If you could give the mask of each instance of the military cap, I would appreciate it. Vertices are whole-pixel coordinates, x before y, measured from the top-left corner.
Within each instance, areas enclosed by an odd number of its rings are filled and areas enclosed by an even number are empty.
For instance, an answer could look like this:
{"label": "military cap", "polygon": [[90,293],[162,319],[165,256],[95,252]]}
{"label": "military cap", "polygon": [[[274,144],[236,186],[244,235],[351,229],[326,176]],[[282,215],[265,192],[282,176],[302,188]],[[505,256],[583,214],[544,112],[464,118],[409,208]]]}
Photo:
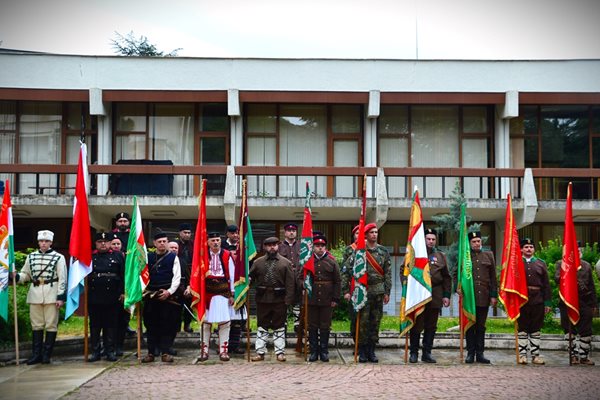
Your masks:
{"label": "military cap", "polygon": [[352,233],[353,235],[358,232],[358,231],[360,227],[360,225],[356,225],[352,230]]}
{"label": "military cap", "polygon": [[48,230],[40,230],[42,231],[38,231],[37,241],[44,240],[53,241],[54,234],[52,231]]}
{"label": "military cap", "polygon": [[290,222],[284,225],[284,230],[298,230],[298,225],[296,223],[292,223]]}
{"label": "military cap", "polygon": [[577,245],[578,249],[579,247],[583,247],[581,241],[577,241]]}
{"label": "military cap", "polygon": [[128,213],[124,212],[120,212],[115,215],[115,219],[118,220],[124,218],[130,220],[130,215]]}
{"label": "military cap", "polygon": [[280,242],[279,238],[275,237],[269,237],[265,239],[264,238],[263,245],[272,244],[278,244]]}
{"label": "military cap", "polygon": [[97,232],[95,236],[95,241],[111,241],[113,240],[115,236],[114,233],[110,232],[111,233],[105,232]]}
{"label": "military cap", "polygon": [[377,225],[374,223],[370,223],[365,226],[364,231],[365,234],[369,232],[369,231],[373,229],[377,229]]}
{"label": "military cap", "polygon": [[318,231],[313,231],[313,238],[317,237],[318,236],[323,236],[323,232],[316,230]]}
{"label": "military cap", "polygon": [[481,232],[479,231],[474,231],[476,232],[472,232],[468,233],[468,239],[471,240],[477,238],[481,238]]}
{"label": "military cap", "polygon": [[163,232],[159,232],[154,235],[153,239],[156,240],[163,238],[167,238],[168,237],[167,233]]}
{"label": "military cap", "polygon": [[318,235],[313,237],[313,243],[314,245],[319,244],[327,245],[327,240],[325,236],[323,235]]}
{"label": "military cap", "polygon": [[179,226],[179,231],[190,230],[192,229],[192,227],[190,223],[181,223]]}
{"label": "military cap", "polygon": [[219,238],[221,237],[219,232],[213,231],[214,232],[209,232],[207,236],[208,236],[208,239],[215,238]]}
{"label": "military cap", "polygon": [[526,245],[530,245],[535,246],[532,240],[533,239],[527,238],[520,240],[520,246],[521,248],[525,246]]}
{"label": "military cap", "polygon": [[424,234],[426,235],[430,234],[435,235],[437,235],[437,231],[436,230],[431,228],[427,228],[426,230],[425,228]]}
{"label": "military cap", "polygon": [[115,233],[113,233],[111,239],[111,240],[118,239],[118,240],[122,241],[120,237]]}
{"label": "military cap", "polygon": [[227,226],[227,232],[234,233],[239,231],[238,226],[234,224]]}

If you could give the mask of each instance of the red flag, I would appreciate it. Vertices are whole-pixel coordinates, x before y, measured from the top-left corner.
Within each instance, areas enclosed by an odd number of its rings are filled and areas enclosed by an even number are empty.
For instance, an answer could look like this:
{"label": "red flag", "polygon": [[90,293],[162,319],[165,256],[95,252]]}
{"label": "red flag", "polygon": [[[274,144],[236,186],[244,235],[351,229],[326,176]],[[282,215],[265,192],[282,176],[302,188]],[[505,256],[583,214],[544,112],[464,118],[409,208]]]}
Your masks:
{"label": "red flag", "polygon": [[193,296],[192,307],[196,306],[197,310],[198,322],[202,322],[206,311],[205,292],[205,280],[208,269],[208,252],[207,241],[206,218],[206,185],[207,179],[202,180],[199,202],[199,215],[197,223],[194,244],[190,282],[190,290]]}
{"label": "red flag", "polygon": [[504,304],[507,314],[508,319],[512,322],[516,320],[520,315],[520,309],[528,300],[528,290],[524,264],[521,252],[517,229],[513,214],[511,197],[508,193],[505,221],[504,243],[502,257],[502,269],[500,277],[500,284],[499,299]]}
{"label": "red flag", "polygon": [[572,183],[570,182],[568,186],[565,220],[563,250],[560,276],[559,295],[567,308],[569,320],[574,324],[578,324],[580,315],[579,310],[577,271],[580,267],[580,260],[572,212]]}

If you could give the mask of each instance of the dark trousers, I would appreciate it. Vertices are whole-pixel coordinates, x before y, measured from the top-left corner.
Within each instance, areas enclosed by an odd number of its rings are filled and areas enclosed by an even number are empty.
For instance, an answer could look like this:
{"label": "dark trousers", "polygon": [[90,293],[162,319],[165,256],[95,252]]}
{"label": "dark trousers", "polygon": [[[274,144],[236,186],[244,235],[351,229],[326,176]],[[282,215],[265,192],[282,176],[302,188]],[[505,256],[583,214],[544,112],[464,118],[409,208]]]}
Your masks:
{"label": "dark trousers", "polygon": [[153,354],[158,350],[164,353],[173,346],[174,339],[180,327],[181,321],[181,305],[168,301],[163,301],[152,299],[146,299],[144,303],[143,318],[147,333],[147,341],[149,353]]}
{"label": "dark trousers", "polygon": [[287,314],[287,305],[283,302],[278,303],[257,303],[257,326],[266,329],[279,329],[285,326]]}
{"label": "dark trousers", "polygon": [[568,317],[567,308],[562,302],[559,306],[561,318],[561,327],[566,335],[569,331],[569,326],[571,326],[571,332],[574,336],[578,334],[581,336],[586,337],[592,335],[592,318],[593,320],[592,308],[588,307],[584,305],[580,305],[580,317],[579,321],[576,325],[572,325]]}
{"label": "dark trousers", "polygon": [[543,325],[544,321],[544,303],[536,304],[530,304],[526,303],[520,310],[520,315],[517,321],[518,325],[518,331],[521,332],[531,333],[535,333],[540,331]]}
{"label": "dark trousers", "polygon": [[419,346],[420,334],[424,331],[424,335],[423,348],[427,347],[430,351],[432,346],[435,333],[437,328],[437,324],[440,312],[440,308],[426,306],[423,312],[419,315],[410,331],[410,349],[412,353],[418,351]]}
{"label": "dark trousers", "polygon": [[478,354],[482,354],[484,350],[485,336],[486,324],[489,307],[487,306],[483,307],[477,306],[476,309],[476,322],[471,328],[466,331],[466,337],[467,349],[468,353],[472,354],[476,353]]}
{"label": "dark trousers", "polygon": [[333,313],[333,308],[329,305],[324,306],[312,305],[308,305],[308,329],[311,330],[317,329],[324,330],[330,330],[331,326],[331,322]]}

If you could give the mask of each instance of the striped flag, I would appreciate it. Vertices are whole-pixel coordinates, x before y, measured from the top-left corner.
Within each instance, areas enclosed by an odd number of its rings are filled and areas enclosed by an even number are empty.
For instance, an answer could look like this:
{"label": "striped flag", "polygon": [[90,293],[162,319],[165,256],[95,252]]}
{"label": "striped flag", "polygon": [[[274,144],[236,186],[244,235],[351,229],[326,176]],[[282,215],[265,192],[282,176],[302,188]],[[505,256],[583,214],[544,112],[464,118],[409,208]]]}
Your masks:
{"label": "striped flag", "polygon": [[468,237],[466,217],[466,203],[461,206],[460,228],[458,250],[458,285],[459,293],[461,293],[460,322],[463,332],[465,332],[475,323],[476,313],[476,308],[474,290],[474,285],[472,273],[472,262],[470,254],[470,247]]}
{"label": "striped flag", "polygon": [[418,315],[422,313],[426,303],[430,302],[432,298],[432,288],[429,262],[425,239],[421,207],[417,190],[415,189],[411,211],[409,226],[407,249],[404,261],[403,284],[402,296],[400,308],[400,336],[404,335],[413,326]]}
{"label": "striped flag", "polygon": [[310,198],[311,195],[308,182],[306,182],[306,196],[303,221],[303,226],[300,247],[300,266],[302,267],[304,275],[304,288],[306,289],[308,297],[312,297],[313,283],[313,278],[315,271],[313,253],[313,240],[312,217]]}
{"label": "striped flag", "polygon": [[195,237],[190,282],[190,290],[193,296],[192,307],[197,307],[197,319],[200,324],[203,320],[206,312],[205,289],[205,279],[208,272],[208,267],[209,263],[208,256],[207,233],[206,222],[206,187],[207,179],[202,179],[201,188],[199,199],[199,214],[196,229],[196,233]]}
{"label": "striped flag", "polygon": [[356,247],[353,271],[353,275],[351,283],[351,300],[353,307],[356,312],[360,311],[366,304],[367,300],[367,290],[368,280],[366,260],[366,255],[365,234],[364,230],[365,226],[366,210],[366,174],[363,180],[361,214],[359,224],[359,234],[356,243]]}
{"label": "striped flag", "polygon": [[506,310],[508,319],[513,323],[520,315],[520,309],[528,300],[528,290],[523,259],[521,252],[517,229],[513,214],[511,197],[508,193],[505,221],[504,243],[502,257],[502,270],[500,276],[500,285],[499,298]]}
{"label": "striped flag", "polygon": [[9,280],[14,269],[15,256],[14,255],[14,234],[12,212],[12,206],[10,196],[9,180],[5,184],[5,188],[2,205],[0,212],[0,317],[8,323],[8,288]]}
{"label": "striped flag", "polygon": [[87,161],[87,148],[85,143],[81,143],[75,189],[73,219],[69,245],[70,263],[68,278],[67,297],[67,302],[65,314],[65,319],[69,318],[78,308],[80,296],[84,289],[84,279],[92,270],[92,247],[88,201],[87,195],[89,186],[88,182]]}
{"label": "striped flag", "polygon": [[234,288],[235,292],[234,299],[234,307],[236,310],[243,306],[247,299],[247,293],[249,289],[249,275],[250,261],[255,258],[257,254],[252,232],[250,220],[248,212],[247,201],[247,182],[244,178],[242,182],[242,205],[240,214],[239,229],[240,238],[239,243],[239,249],[236,260],[236,267]]}
{"label": "striped flag", "polygon": [[125,293],[124,308],[129,309],[142,300],[142,294],[149,281],[149,275],[147,249],[143,232],[143,225],[140,211],[136,196],[133,197],[133,207],[131,223],[128,241],[127,252],[125,264]]}
{"label": "striped flag", "polygon": [[565,218],[562,260],[560,273],[559,294],[561,299],[567,307],[568,317],[572,324],[577,324],[580,318],[578,290],[577,275],[577,271],[581,265],[572,213],[572,183],[570,182],[568,186]]}

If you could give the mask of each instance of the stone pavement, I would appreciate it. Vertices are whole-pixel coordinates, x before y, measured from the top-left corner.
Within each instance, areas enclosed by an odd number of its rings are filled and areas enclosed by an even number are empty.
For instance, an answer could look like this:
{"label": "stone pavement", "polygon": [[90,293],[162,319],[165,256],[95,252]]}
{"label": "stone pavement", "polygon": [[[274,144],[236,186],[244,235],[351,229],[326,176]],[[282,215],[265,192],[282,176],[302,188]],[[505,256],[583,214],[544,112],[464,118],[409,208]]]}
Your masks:
{"label": "stone pavement", "polygon": [[0,368],[0,398],[55,399],[172,399],[189,398],[214,399],[250,399],[271,398],[286,399],[323,398],[346,399],[401,398],[430,399],[509,399],[520,398],[549,399],[598,399],[600,391],[600,367],[569,366],[564,351],[547,351],[542,353],[547,362],[546,366],[516,366],[514,352],[506,350],[490,350],[485,353],[493,361],[493,365],[463,365],[458,358],[458,349],[433,349],[439,364],[429,365],[421,363],[404,365],[402,349],[380,349],[377,353],[380,359],[380,364],[353,364],[352,348],[332,349],[330,363],[306,363],[289,350],[286,363],[277,362],[271,354],[262,363],[249,363],[241,356],[235,355],[229,363],[220,362],[213,349],[210,360],[203,364],[195,364],[197,348],[181,348],[174,364],[155,363],[139,365],[131,352],[117,363],[101,362],[85,364],[81,356],[59,357],[49,366],[11,366]]}

